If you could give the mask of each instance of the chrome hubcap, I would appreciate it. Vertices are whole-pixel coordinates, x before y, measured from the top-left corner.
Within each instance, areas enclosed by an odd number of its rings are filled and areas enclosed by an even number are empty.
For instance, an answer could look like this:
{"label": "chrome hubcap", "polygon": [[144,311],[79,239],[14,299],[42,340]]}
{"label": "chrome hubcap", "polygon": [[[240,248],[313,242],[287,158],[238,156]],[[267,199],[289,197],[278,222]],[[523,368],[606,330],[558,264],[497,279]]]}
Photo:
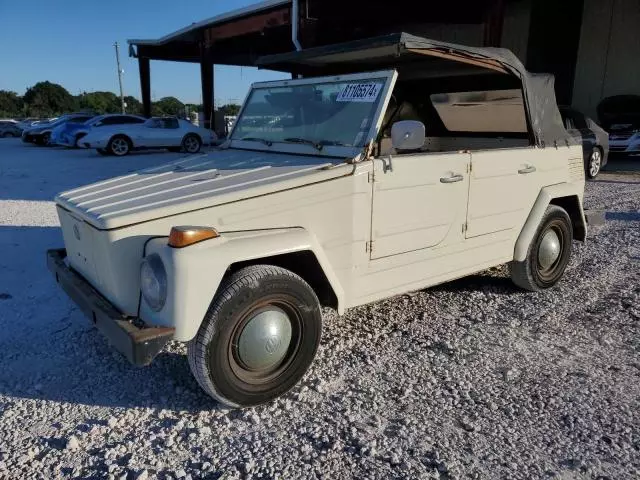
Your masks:
{"label": "chrome hubcap", "polygon": [[280,364],[286,356],[292,340],[292,325],[290,319],[284,311],[274,306],[270,306],[260,311],[248,320],[241,333],[238,340],[238,358],[246,369],[253,371],[263,371],[272,369]]}
{"label": "chrome hubcap", "polygon": [[198,143],[196,139],[192,137],[190,137],[185,140],[185,146],[187,151],[190,152],[194,152],[198,147]]}
{"label": "chrome hubcap", "polygon": [[112,149],[115,154],[120,155],[127,153],[128,149],[128,145],[126,141],[123,139],[119,138],[112,140]]}
{"label": "chrome hubcap", "polygon": [[599,150],[595,150],[592,154],[591,156],[589,168],[591,177],[592,176],[596,176],[599,171],[601,167],[601,154]]}
{"label": "chrome hubcap", "polygon": [[538,263],[543,270],[549,269],[559,258],[561,250],[560,240],[557,234],[554,230],[549,230],[544,235],[540,244],[538,252]]}

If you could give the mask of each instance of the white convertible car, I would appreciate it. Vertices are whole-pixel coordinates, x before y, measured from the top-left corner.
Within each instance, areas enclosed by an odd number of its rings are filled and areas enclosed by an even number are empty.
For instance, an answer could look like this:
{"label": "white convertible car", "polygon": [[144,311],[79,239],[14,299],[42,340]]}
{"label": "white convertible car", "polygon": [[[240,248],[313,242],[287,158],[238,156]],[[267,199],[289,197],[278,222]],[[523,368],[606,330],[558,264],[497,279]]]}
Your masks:
{"label": "white convertible car", "polygon": [[212,144],[217,138],[213,131],[195,126],[188,122],[174,117],[154,117],[141,124],[117,125],[106,127],[92,131],[82,138],[80,146],[86,148],[95,148],[100,154],[107,155],[124,156],[133,150],[155,148],[166,148],[173,152],[183,150],[188,153],[197,153],[203,144]]}

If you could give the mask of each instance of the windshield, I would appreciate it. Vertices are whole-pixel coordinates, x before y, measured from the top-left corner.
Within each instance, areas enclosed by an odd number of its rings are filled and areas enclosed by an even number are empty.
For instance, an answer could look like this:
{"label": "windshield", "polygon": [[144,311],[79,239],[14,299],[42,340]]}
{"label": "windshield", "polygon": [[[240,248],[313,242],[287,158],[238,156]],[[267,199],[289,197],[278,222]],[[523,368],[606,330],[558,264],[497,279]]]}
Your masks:
{"label": "windshield", "polygon": [[328,81],[302,85],[266,86],[253,89],[236,123],[231,139],[240,140],[259,141],[268,145],[276,142],[309,144],[320,150],[325,145],[353,147],[362,147],[375,121],[379,105],[383,100],[383,91],[387,79],[382,77],[357,80]]}

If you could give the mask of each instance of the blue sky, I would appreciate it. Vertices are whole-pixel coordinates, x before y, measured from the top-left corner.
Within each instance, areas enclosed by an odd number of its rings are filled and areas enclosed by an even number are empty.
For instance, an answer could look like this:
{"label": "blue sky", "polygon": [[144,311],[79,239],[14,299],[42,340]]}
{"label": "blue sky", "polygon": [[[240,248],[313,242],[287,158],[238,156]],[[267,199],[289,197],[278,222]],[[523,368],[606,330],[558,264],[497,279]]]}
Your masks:
{"label": "blue sky", "polygon": [[[48,80],[62,85],[72,93],[100,90],[118,92],[118,86],[113,43],[117,40],[121,46],[120,56],[124,75],[124,94],[141,98],[137,60],[128,56],[127,39],[158,38],[198,21],[255,3],[256,0],[42,0],[19,1],[13,0],[0,0],[0,90],[11,90],[23,95],[26,89],[39,81]],[[151,61],[151,87],[153,100],[166,96],[175,96],[186,103],[201,103],[199,65],[173,62]],[[250,84],[255,81],[283,78],[283,74],[236,67],[216,67],[215,75],[216,100],[225,103],[229,101],[242,102]]]}

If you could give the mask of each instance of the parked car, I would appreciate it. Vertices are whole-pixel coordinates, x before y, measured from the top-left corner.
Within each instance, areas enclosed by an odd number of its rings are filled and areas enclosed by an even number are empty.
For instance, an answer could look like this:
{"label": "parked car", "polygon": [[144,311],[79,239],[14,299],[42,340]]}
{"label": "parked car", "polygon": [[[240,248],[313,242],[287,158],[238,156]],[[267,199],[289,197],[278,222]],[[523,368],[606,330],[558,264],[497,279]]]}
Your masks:
{"label": "parked car", "polygon": [[606,98],[598,105],[598,114],[601,125],[609,132],[610,146],[611,153],[640,153],[640,96],[636,95],[620,95]]}
{"label": "parked car", "polygon": [[94,117],[96,115],[90,114],[68,114],[57,118],[50,122],[40,123],[24,130],[22,134],[22,141],[28,143],[34,143],[38,145],[49,145],[50,140],[53,129],[68,122],[81,124]]}
{"label": "parked car", "polygon": [[21,137],[22,131],[19,126],[18,122],[11,120],[0,120],[0,138]]}
{"label": "parked car", "polygon": [[592,120],[580,112],[567,106],[561,106],[560,111],[567,130],[571,135],[582,142],[583,150],[585,172],[588,178],[593,179],[597,177],[601,170],[608,163],[609,147],[609,134]]}
{"label": "parked car", "polygon": [[[556,104],[553,77],[529,74],[514,54],[503,49],[467,47],[400,34],[272,56],[259,63],[266,68],[305,72],[310,64],[316,77],[253,84],[227,142],[207,156],[198,156],[71,190],[55,197],[66,249],[48,251],[48,265],[55,279],[119,351],[135,364],[148,365],[170,339],[187,343],[188,361],[197,382],[211,397],[230,407],[248,407],[269,401],[291,390],[311,365],[321,339],[323,305],[339,311],[453,280],[508,262],[514,284],[531,291],[543,291],[559,283],[568,264],[574,240],[585,241],[587,229],[583,208],[585,181],[581,146],[563,127]],[[374,71],[348,73],[350,66],[365,64]],[[338,76],[319,76],[323,71],[340,72]]]}
{"label": "parked car", "polygon": [[210,145],[217,139],[213,131],[197,127],[186,121],[173,117],[153,117],[140,124],[115,125],[97,129],[93,129],[81,140],[80,145],[86,148],[95,148],[100,154],[107,155],[124,156],[135,150],[154,148],[166,148],[171,151],[178,151],[183,150],[188,153],[197,153],[203,144]]}
{"label": "parked car", "polygon": [[58,145],[77,148],[81,139],[94,129],[116,125],[128,125],[144,123],[147,119],[143,117],[135,115],[119,114],[107,114],[94,117],[83,123],[69,122],[60,125],[53,130],[50,142],[53,144]]}

